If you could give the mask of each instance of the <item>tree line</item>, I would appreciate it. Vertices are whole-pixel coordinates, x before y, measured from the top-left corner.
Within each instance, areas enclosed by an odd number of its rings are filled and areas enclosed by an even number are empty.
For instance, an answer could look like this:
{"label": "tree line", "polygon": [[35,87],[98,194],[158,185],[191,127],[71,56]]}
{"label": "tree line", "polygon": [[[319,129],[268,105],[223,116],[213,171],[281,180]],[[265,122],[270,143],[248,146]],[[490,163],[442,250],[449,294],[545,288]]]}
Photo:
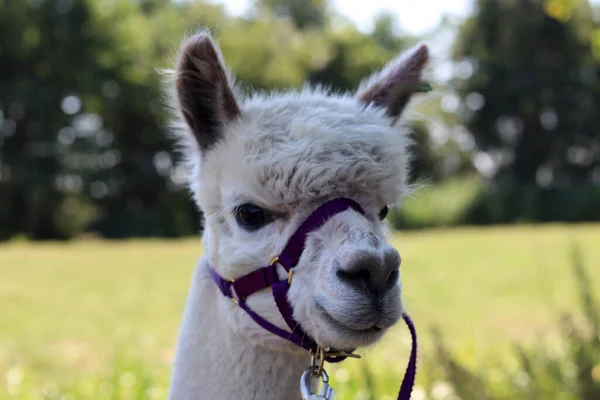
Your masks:
{"label": "tree line", "polygon": [[[164,106],[163,85],[157,68],[170,68],[180,39],[194,29],[207,26],[212,28],[235,75],[245,86],[261,90],[299,87],[305,82],[327,85],[337,92],[355,89],[361,78],[379,68],[397,52],[421,39],[400,33],[392,15],[380,14],[372,31],[365,34],[335,12],[326,0],[257,0],[248,14],[237,18],[227,14],[222,6],[202,1],[142,0],[0,0],[0,239],[22,235],[34,239],[68,239],[91,231],[110,238],[137,236],[180,236],[198,233],[201,221],[182,185],[183,177],[168,137],[168,117]],[[576,210],[567,220],[600,219],[598,185],[600,181],[600,119],[595,112],[600,99],[600,36],[598,11],[585,0],[478,0],[473,15],[459,25],[453,51],[453,74],[444,85],[444,94],[418,106],[423,118],[410,122],[417,158],[413,180],[439,182],[451,175],[477,176],[485,182],[464,223],[508,222],[521,219],[544,220],[560,219],[562,210]],[[434,132],[430,119],[441,117],[444,135]]]}

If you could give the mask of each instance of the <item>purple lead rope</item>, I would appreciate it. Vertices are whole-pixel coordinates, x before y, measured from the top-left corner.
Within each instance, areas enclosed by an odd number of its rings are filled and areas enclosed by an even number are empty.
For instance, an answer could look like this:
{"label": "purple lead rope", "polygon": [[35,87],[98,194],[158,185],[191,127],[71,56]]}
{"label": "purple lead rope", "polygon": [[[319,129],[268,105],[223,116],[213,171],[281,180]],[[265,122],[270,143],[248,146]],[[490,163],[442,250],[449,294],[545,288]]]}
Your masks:
{"label": "purple lead rope", "polygon": [[412,343],[409,361],[401,386],[398,396],[398,400],[409,400],[413,389],[416,374],[417,354],[418,345],[417,340],[416,330],[413,322],[407,314],[403,313],[402,317],[409,329]]}

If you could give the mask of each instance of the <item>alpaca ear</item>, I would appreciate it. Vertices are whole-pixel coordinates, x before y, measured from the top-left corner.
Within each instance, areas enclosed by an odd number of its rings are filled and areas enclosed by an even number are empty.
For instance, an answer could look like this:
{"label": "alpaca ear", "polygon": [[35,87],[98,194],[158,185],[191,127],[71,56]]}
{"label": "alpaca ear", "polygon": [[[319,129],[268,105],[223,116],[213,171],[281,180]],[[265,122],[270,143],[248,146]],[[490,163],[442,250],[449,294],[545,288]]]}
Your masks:
{"label": "alpaca ear", "polygon": [[176,70],[176,91],[179,109],[202,151],[208,150],[220,140],[223,134],[223,128],[226,123],[233,120],[239,116],[240,110],[231,88],[218,46],[214,42],[209,33],[201,32],[186,40],[182,46],[178,58]]}
{"label": "alpaca ear", "polygon": [[417,92],[426,92],[431,90],[431,86],[427,82],[421,81],[422,72],[429,59],[429,51],[426,45],[422,44],[396,57],[380,71],[361,83],[356,95],[359,102],[365,105],[372,105],[385,108],[388,116],[392,118],[393,122],[397,121],[413,94]]}

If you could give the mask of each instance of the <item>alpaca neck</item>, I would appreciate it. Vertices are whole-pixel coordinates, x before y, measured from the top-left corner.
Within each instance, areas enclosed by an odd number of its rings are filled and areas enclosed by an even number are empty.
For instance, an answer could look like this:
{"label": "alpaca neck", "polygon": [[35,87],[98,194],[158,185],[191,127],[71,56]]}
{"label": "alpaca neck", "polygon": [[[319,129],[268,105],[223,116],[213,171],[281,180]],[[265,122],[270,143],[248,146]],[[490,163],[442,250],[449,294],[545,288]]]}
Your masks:
{"label": "alpaca neck", "polygon": [[177,400],[221,399],[225,400],[244,399],[270,400],[299,398],[299,379],[303,371],[308,365],[308,355],[291,354],[269,349],[251,342],[248,338],[235,332],[228,323],[227,315],[223,312],[225,300],[212,281],[206,267],[206,258],[202,258],[195,270],[176,349],[169,399]]}

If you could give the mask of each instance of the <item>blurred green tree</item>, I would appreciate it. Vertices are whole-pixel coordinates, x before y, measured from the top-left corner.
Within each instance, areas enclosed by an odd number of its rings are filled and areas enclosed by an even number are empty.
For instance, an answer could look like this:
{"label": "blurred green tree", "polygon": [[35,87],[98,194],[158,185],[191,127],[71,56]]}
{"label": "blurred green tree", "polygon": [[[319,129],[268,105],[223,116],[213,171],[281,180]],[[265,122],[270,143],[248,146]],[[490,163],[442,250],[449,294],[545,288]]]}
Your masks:
{"label": "blurred green tree", "polygon": [[[93,211],[78,216],[83,221],[75,221],[73,206],[89,209],[89,202],[77,193],[84,191],[82,175],[67,173],[61,160],[64,150],[63,143],[73,144],[78,134],[71,126],[75,115],[82,111],[82,99],[92,88],[81,90],[97,72],[92,59],[94,52],[102,43],[89,35],[79,38],[90,18],[88,6],[81,2],[26,2],[11,0],[3,0],[0,9],[0,91],[1,115],[0,132],[2,180],[0,194],[2,209],[0,235],[4,236],[24,231],[36,239],[68,235],[68,232],[58,232],[55,222],[57,210],[63,209],[72,220],[70,225],[62,224],[66,231],[85,224]],[[73,192],[69,207],[60,207],[64,200],[63,192]],[[96,118],[87,122],[97,125],[102,123]]]}
{"label": "blurred green tree", "polygon": [[260,10],[266,11],[272,15],[279,18],[289,18],[293,23],[295,27],[299,29],[314,28],[324,29],[327,22],[328,0],[255,0],[255,6]]}
{"label": "blurred green tree", "polygon": [[[83,0],[33,1],[2,0],[0,16],[0,124],[0,167],[2,171],[0,189],[0,238],[20,233],[36,239],[69,238],[93,226],[106,236],[152,235],[173,235],[193,232],[198,227],[189,216],[192,209],[182,206],[182,194],[169,189],[174,184],[168,175],[170,160],[162,150],[168,146],[164,127],[165,118],[161,101],[161,87],[153,69],[155,60],[149,50],[153,45],[150,27],[137,6],[127,1],[97,2]],[[188,217],[175,217],[182,212]]]}
{"label": "blurred green tree", "polygon": [[378,46],[372,36],[362,34],[356,27],[351,25],[338,30],[326,31],[324,35],[325,42],[331,47],[327,62],[320,67],[309,72],[309,80],[313,83],[325,84],[338,91],[352,91],[356,89],[362,79],[383,66],[395,53]]}
{"label": "blurred green tree", "polygon": [[407,35],[401,35],[397,20],[393,14],[389,12],[381,12],[375,17],[374,26],[371,36],[377,45],[386,50],[393,52],[398,52],[403,50],[411,44],[415,40]]}
{"label": "blurred green tree", "polygon": [[543,188],[561,187],[588,182],[600,183],[600,120],[597,115],[597,106],[600,101],[600,60],[593,56],[592,45],[596,24],[592,18],[591,7],[587,0],[478,0],[473,15],[462,25],[454,56],[456,61],[454,84],[461,98],[461,116],[464,124],[473,135],[478,148],[484,152],[475,157],[475,163],[486,174],[495,178]]}
{"label": "blurred green tree", "polygon": [[[327,1],[263,1],[261,7],[271,11],[260,18],[234,18],[227,15],[223,7],[202,1],[144,0],[133,2],[129,0],[0,0],[0,238],[5,239],[21,233],[33,239],[69,238],[91,231],[107,237],[146,236],[150,235],[169,236],[191,234],[200,228],[200,219],[181,185],[184,176],[167,135],[168,117],[164,105],[163,84],[155,68],[172,66],[176,50],[183,36],[208,27],[216,34],[227,61],[243,86],[253,89],[275,89],[300,86],[306,81],[330,86],[335,90],[354,90],[361,79],[383,65],[405,42],[395,34],[391,19],[382,19],[373,34],[363,34],[351,25],[342,29],[328,29]],[[284,6],[289,18],[270,18]]]}

